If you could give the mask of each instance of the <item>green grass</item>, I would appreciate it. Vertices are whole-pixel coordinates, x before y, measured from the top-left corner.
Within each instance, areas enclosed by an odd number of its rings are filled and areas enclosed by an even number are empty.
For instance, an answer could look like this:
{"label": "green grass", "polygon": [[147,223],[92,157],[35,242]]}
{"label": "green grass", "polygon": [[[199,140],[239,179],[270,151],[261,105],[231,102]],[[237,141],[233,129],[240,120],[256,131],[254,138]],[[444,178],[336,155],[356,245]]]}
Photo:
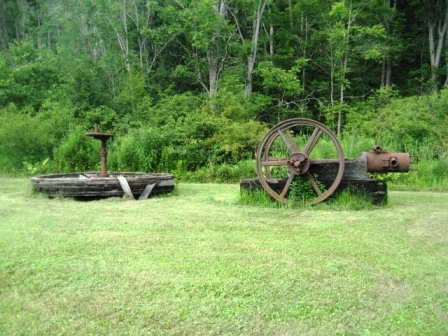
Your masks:
{"label": "green grass", "polygon": [[[309,203],[314,200],[317,196],[308,181],[303,182],[295,179],[291,185],[288,198],[288,203],[284,204],[276,201],[262,188],[251,190],[241,190],[239,204],[253,206],[303,210],[307,209],[332,210],[372,210],[384,205],[375,205],[371,196],[361,192],[348,188],[340,192],[334,193],[325,202],[321,202],[313,206]],[[319,188],[324,191],[324,185]]]}
{"label": "green grass", "polygon": [[180,184],[177,195],[140,201],[115,199],[79,203],[70,199],[51,199],[30,193],[27,179],[2,178],[0,185],[0,335],[383,335],[448,335],[448,193],[394,191],[389,193],[389,204],[382,208],[352,211],[323,208],[292,209],[242,205],[237,184]]}

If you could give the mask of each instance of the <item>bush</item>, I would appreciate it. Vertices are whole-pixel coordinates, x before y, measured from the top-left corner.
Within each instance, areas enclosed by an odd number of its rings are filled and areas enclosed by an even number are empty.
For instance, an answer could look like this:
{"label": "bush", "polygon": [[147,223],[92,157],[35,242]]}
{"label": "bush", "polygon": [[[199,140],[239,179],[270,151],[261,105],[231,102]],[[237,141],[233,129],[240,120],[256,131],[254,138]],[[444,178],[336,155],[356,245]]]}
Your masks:
{"label": "bush", "polygon": [[160,128],[155,128],[151,127],[145,128],[143,127],[136,130],[132,130],[129,134],[125,135],[120,138],[114,139],[111,146],[109,156],[109,164],[110,170],[123,171],[155,172],[161,161],[161,155],[166,145],[165,136]]}
{"label": "bush", "polygon": [[254,160],[245,160],[233,165],[228,164],[216,165],[211,163],[193,172],[185,172],[180,176],[176,175],[176,178],[180,178],[183,182],[208,183],[238,183],[241,179],[246,178],[256,177],[255,162]]}
{"label": "bush", "polygon": [[73,109],[69,106],[67,107],[55,102],[45,101],[37,113],[35,112],[25,113],[18,111],[14,104],[9,104],[7,108],[0,110],[0,123],[2,126],[0,129],[0,160],[2,172],[18,172],[22,170],[29,170],[23,165],[26,161],[28,166],[38,164],[48,158],[53,158],[53,150],[60,145],[62,140],[66,135],[71,123],[73,119]]}
{"label": "bush", "polygon": [[60,172],[81,172],[86,171],[99,170],[100,166],[100,141],[85,136],[86,130],[81,126],[77,126],[74,130],[70,132],[63,142],[54,150],[54,157],[53,170]]}
{"label": "bush", "polygon": [[[448,128],[446,127],[448,120],[448,116],[445,111],[448,104],[448,89],[443,89],[439,95],[433,95],[417,97],[397,98],[391,98],[385,102],[382,97],[385,95],[379,94],[377,98],[383,102],[375,104],[372,102],[373,98],[365,104],[360,104],[351,110],[347,117],[347,122],[346,131],[349,133],[358,133],[371,138],[376,139],[382,143],[387,142],[395,144],[396,148],[395,150],[412,152],[420,156],[430,154],[431,158],[437,158],[446,156],[448,152]],[[423,143],[432,153],[419,151],[423,148]]]}

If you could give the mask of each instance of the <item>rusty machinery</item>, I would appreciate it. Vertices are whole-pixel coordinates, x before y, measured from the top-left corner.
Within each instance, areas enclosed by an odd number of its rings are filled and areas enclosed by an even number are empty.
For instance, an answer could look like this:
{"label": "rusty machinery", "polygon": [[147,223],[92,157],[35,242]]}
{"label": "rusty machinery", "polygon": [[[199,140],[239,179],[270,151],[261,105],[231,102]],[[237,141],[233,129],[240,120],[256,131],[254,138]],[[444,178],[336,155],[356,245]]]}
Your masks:
{"label": "rusty machinery", "polygon": [[101,141],[101,149],[100,153],[101,159],[101,170],[97,177],[109,177],[109,174],[107,172],[107,149],[106,144],[107,140],[113,136],[112,134],[106,133],[100,133],[99,130],[99,125],[95,123],[94,128],[94,132],[89,132],[85,133],[85,135]]}
{"label": "rusty machinery", "polygon": [[256,167],[258,179],[245,179],[241,181],[241,189],[252,189],[261,185],[271,197],[280,202],[287,203],[290,190],[296,178],[301,178],[309,182],[314,192],[314,198],[308,200],[309,204],[316,204],[327,199],[336,191],[350,187],[370,193],[373,197],[373,202],[377,204],[385,202],[387,195],[387,187],[385,183],[371,177],[371,173],[408,172],[412,163],[410,153],[390,153],[376,144],[370,152],[363,152],[358,158],[351,160],[345,159],[342,147],[335,135],[323,124],[313,120],[301,118],[294,118],[281,122],[268,131],[260,143],[256,153]]}

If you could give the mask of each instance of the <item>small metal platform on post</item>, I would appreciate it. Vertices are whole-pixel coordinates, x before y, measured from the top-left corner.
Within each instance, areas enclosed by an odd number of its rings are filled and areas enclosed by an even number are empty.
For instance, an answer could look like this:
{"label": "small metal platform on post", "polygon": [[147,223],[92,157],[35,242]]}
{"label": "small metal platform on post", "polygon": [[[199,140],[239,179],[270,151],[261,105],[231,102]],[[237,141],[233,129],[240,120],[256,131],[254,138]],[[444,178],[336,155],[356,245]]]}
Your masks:
{"label": "small metal platform on post", "polygon": [[94,128],[94,132],[88,132],[84,135],[89,136],[99,140],[101,140],[101,149],[100,153],[101,157],[101,171],[98,175],[98,177],[108,177],[109,175],[107,172],[107,150],[106,143],[109,138],[113,136],[112,134],[106,133],[100,133],[99,130],[99,125],[95,123]]}

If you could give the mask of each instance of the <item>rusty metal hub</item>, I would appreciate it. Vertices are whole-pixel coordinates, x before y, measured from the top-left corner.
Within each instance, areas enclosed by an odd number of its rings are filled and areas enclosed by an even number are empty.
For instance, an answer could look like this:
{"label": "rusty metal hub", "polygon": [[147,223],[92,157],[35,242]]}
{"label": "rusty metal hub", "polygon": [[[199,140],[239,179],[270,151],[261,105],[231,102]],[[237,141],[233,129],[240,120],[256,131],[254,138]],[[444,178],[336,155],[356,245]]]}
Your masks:
{"label": "rusty metal hub", "polygon": [[306,173],[307,172],[310,165],[310,161],[308,157],[305,153],[297,152],[299,153],[294,153],[289,157],[287,161],[287,165],[291,174],[297,175],[301,175]]}

